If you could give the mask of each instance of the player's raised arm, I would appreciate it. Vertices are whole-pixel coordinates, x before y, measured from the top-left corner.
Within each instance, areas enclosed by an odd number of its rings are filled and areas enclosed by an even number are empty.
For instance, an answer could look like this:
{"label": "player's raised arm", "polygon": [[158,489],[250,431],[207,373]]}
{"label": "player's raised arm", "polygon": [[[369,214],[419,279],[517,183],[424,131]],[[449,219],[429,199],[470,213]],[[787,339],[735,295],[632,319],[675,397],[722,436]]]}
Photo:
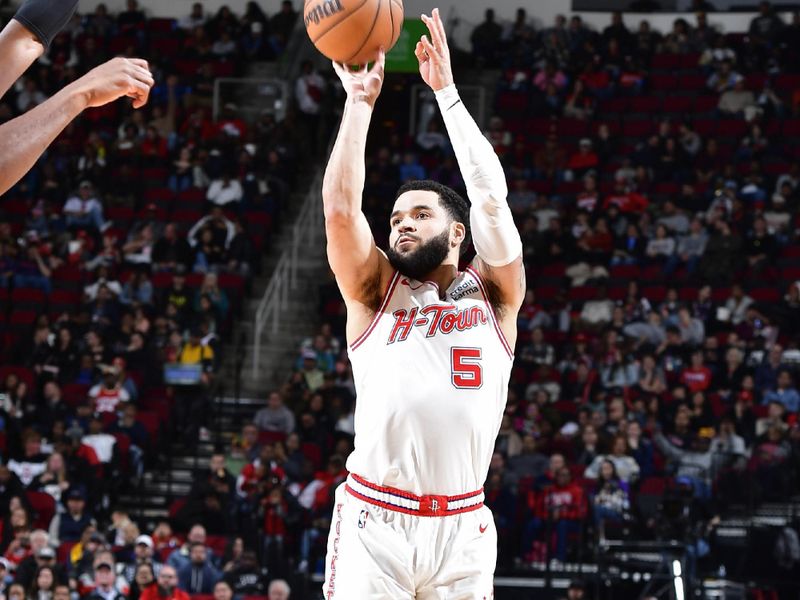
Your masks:
{"label": "player's raised arm", "polygon": [[374,105],[383,84],[384,55],[382,51],[371,69],[366,66],[357,71],[351,71],[349,67],[334,63],[334,67],[344,86],[347,97],[339,132],[325,172],[322,191],[327,238],[327,251],[330,264],[346,302],[363,304],[367,309],[376,310],[391,269],[385,256],[376,246],[366,218],[362,212],[362,196],[365,180],[365,152],[367,135]]}
{"label": "player's raised arm", "polygon": [[477,254],[475,265],[479,271],[495,284],[500,296],[499,300],[515,320],[517,311],[522,302],[525,290],[521,240],[507,202],[507,185],[502,167],[490,143],[484,136],[462,102],[454,85],[449,50],[443,23],[438,9],[434,9],[432,16],[422,15],[431,37],[423,36],[415,48],[422,78],[434,91],[464,180],[471,205],[470,224],[473,241]]}

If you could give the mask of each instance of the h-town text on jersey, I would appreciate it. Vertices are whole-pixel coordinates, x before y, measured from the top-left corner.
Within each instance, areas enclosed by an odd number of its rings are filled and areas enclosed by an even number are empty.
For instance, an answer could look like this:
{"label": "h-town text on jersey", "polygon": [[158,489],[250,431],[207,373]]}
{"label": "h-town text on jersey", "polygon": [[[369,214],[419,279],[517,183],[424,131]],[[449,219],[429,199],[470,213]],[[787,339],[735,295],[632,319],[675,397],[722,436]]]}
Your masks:
{"label": "h-town text on jersey", "polygon": [[446,335],[454,330],[463,331],[488,323],[488,317],[484,309],[475,306],[460,310],[454,305],[429,305],[422,308],[402,309],[398,310],[393,313],[395,320],[386,344],[391,344],[397,341],[401,342],[406,340],[414,327],[426,329],[425,336],[429,338],[439,333]]}

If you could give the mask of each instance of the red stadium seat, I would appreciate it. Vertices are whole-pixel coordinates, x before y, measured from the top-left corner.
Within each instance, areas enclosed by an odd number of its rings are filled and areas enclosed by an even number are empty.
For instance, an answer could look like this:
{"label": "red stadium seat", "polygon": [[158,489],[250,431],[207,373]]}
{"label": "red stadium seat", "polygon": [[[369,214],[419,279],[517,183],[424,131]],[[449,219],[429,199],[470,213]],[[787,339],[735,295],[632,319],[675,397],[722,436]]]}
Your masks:
{"label": "red stadium seat", "polygon": [[56,510],[56,503],[54,497],[48,493],[28,490],[25,495],[28,502],[33,512],[32,528],[48,529],[50,522],[55,514]]}
{"label": "red stadium seat", "polygon": [[633,98],[631,101],[630,111],[634,113],[654,113],[660,110],[662,103],[661,97],[655,96],[639,96]]}
{"label": "red stadium seat", "polygon": [[282,442],[286,439],[286,435],[284,432],[270,431],[259,431],[258,436],[258,440],[259,444],[265,445],[269,445],[278,442]]}
{"label": "red stadium seat", "polygon": [[43,290],[36,288],[21,287],[13,289],[11,295],[11,302],[12,308],[24,306],[31,309],[42,310],[47,302],[47,298]]}
{"label": "red stadium seat", "polygon": [[703,75],[687,74],[680,77],[678,85],[678,89],[685,91],[697,92],[706,89],[707,78]]}
{"label": "red stadium seat", "polygon": [[88,399],[88,393],[90,386],[85,384],[77,383],[68,383],[63,386],[62,391],[63,401],[70,406],[74,407],[85,403]]}
{"label": "red stadium seat", "polygon": [[681,67],[681,56],[677,54],[667,53],[662,53],[654,55],[651,62],[651,66],[653,69],[676,70]]}
{"label": "red stadium seat", "polygon": [[58,547],[56,551],[56,556],[58,563],[62,564],[66,564],[69,562],[70,552],[77,542],[66,541],[61,543]]}
{"label": "red stadium seat", "polygon": [[153,443],[157,440],[161,422],[162,422],[159,416],[156,412],[142,410],[138,411],[136,420],[147,430],[150,442]]}
{"label": "red stadium seat", "polygon": [[678,88],[678,79],[676,76],[669,74],[652,74],[649,79],[651,88],[655,91],[673,91]]}
{"label": "red stadium seat", "polygon": [[309,442],[304,442],[301,447],[301,450],[303,454],[313,465],[316,470],[322,467],[322,450],[317,444]]}
{"label": "red stadium seat", "polygon": [[623,121],[622,130],[623,135],[627,137],[640,138],[646,137],[655,131],[655,124],[653,120],[649,119],[630,119],[632,120]]}
{"label": "red stadium seat", "polygon": [[680,113],[684,114],[693,110],[694,100],[691,96],[666,96],[663,100],[662,110],[667,113]]}
{"label": "red stadium seat", "polygon": [[226,536],[216,535],[208,535],[206,540],[206,544],[212,551],[216,555],[220,557],[224,555],[228,539]]}

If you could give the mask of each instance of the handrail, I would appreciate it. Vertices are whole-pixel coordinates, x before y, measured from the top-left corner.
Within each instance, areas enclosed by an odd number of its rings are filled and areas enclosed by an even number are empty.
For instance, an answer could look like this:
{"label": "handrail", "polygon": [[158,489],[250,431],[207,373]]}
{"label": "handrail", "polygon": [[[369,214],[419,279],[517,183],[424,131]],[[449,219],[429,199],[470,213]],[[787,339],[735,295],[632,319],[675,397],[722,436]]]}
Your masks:
{"label": "handrail", "polygon": [[255,314],[251,379],[255,380],[259,376],[258,361],[265,330],[270,323],[272,335],[277,333],[280,320],[288,305],[290,291],[297,288],[301,247],[315,248],[322,225],[322,212],[320,199],[320,192],[322,181],[322,173],[318,172],[311,186],[295,223],[292,228],[292,240],[280,257]]}

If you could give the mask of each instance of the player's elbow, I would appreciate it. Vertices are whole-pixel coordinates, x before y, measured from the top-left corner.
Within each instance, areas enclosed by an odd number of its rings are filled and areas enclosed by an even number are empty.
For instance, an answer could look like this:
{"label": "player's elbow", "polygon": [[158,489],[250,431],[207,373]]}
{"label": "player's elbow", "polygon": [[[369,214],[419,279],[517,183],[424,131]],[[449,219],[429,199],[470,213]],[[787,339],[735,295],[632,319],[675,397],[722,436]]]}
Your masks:
{"label": "player's elbow", "polygon": [[352,223],[358,216],[360,212],[359,204],[352,195],[342,190],[335,191],[326,194],[323,190],[323,210],[326,223],[331,224],[341,223],[343,224]]}

